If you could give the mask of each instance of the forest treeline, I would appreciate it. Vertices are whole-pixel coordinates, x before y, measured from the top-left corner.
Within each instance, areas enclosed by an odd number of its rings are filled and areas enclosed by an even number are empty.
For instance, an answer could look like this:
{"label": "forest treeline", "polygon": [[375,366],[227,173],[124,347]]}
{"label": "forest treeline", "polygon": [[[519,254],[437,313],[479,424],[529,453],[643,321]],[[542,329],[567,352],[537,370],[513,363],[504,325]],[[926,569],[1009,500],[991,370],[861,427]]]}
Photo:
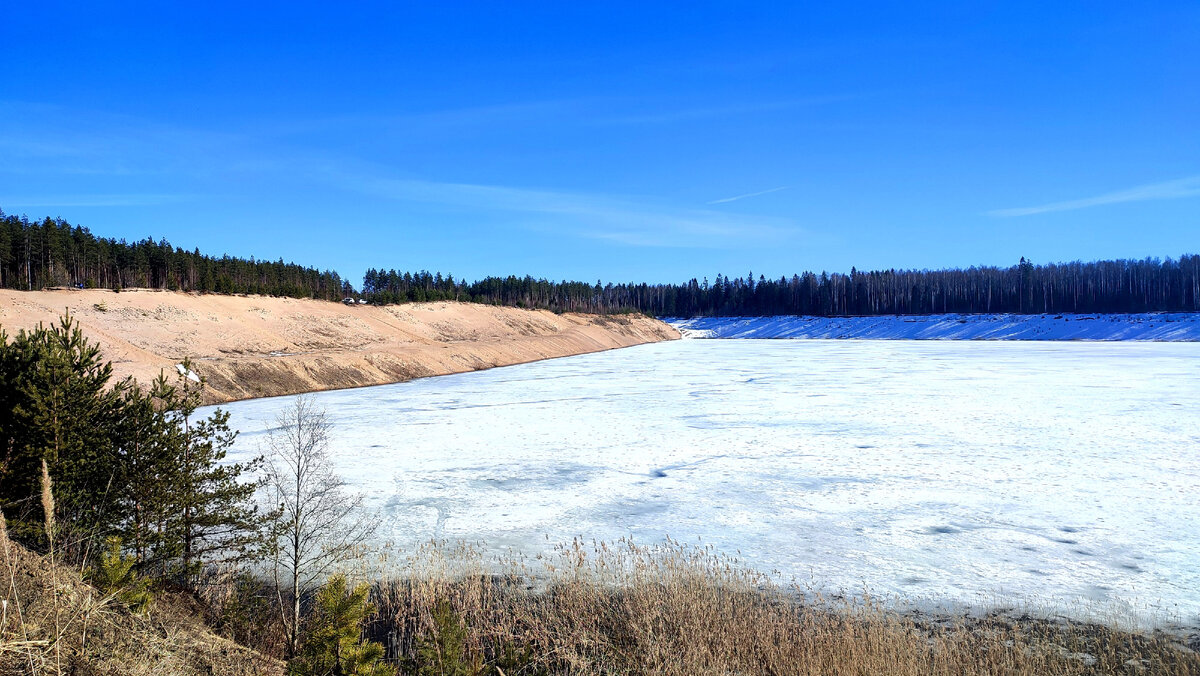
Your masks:
{"label": "forest treeline", "polygon": [[852,271],[848,274],[807,272],[777,279],[717,275],[713,281],[692,279],[684,284],[591,284],[584,282],[556,282],[530,277],[490,277],[474,282],[457,281],[450,275],[370,269],[365,273],[362,294],[370,302],[384,304],[447,299],[564,311],[607,313],[637,311],[655,316],[878,315],[956,313],[1018,313],[1200,311],[1200,255],[1184,255],[1177,259],[1119,260],[1036,265],[1023,258],[1013,267],[972,267],[967,269]]}
{"label": "forest treeline", "polygon": [[157,242],[149,238],[135,242],[94,236],[86,227],[71,224],[61,219],[30,220],[0,212],[0,288],[28,290],[50,287],[70,287],[120,289],[141,288],[220,293],[246,293],[303,298],[338,300],[354,290],[337,273],[290,263],[224,256],[216,257],[175,247],[164,239]]}
{"label": "forest treeline", "polygon": [[216,293],[242,293],[335,300],[351,297],[378,304],[452,300],[572,312],[609,313],[640,312],[655,316],[876,315],[955,313],[1019,313],[1200,311],[1200,256],[1188,254],[1175,258],[1038,264],[1023,259],[1011,267],[978,266],[965,269],[852,271],[848,273],[808,272],[771,280],[762,275],[704,277],[680,284],[614,283],[547,280],[530,276],[488,277],[472,282],[439,273],[369,269],[359,292],[336,272],[287,263],[190,252],[150,238],[135,242],[97,237],[86,228],[57,219],[30,220],[0,212],[0,288],[31,289],[59,286],[120,289],[133,287]]}

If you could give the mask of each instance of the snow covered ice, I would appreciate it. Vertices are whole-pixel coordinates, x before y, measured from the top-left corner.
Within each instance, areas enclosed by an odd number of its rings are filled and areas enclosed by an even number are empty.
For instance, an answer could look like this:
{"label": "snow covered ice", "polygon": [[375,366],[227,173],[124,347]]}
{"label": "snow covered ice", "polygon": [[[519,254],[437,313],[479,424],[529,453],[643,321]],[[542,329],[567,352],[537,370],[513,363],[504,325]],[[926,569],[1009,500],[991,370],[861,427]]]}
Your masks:
{"label": "snow covered ice", "polygon": [[893,315],[841,317],[795,316],[739,317],[704,317],[666,320],[690,338],[898,339],[941,340],[991,340],[1200,341],[1200,313],[1143,313],[1139,314],[1044,314],[1040,315],[986,314]]}
{"label": "snow covered ice", "polygon": [[[1070,610],[1080,601],[1139,617],[1173,617],[1194,623],[1200,614],[1200,347],[1198,343],[743,340],[678,341],[387,386],[316,394],[332,421],[332,450],[338,470],[381,515],[381,538],[407,550],[431,538],[466,539],[490,551],[535,554],[574,537],[658,543],[665,536],[711,544],[759,569],[831,589],[860,590],[972,603],[1018,598]],[[253,455],[287,397],[227,404],[240,435],[235,456]]]}

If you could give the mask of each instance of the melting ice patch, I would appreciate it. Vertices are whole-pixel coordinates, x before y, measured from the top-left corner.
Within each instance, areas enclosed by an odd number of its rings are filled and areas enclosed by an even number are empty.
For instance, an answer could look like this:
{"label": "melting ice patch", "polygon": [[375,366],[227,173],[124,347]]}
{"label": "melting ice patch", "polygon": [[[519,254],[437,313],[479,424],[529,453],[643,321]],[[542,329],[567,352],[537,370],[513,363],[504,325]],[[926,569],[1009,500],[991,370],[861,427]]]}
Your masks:
{"label": "melting ice patch", "polygon": [[[976,603],[1014,595],[1069,609],[1077,598],[1142,614],[1197,618],[1200,607],[1200,343],[825,341],[675,341],[395,385],[315,394],[332,422],[332,451],[339,473],[364,493],[382,521],[381,538],[408,550],[432,537],[463,538],[498,553],[511,548],[534,555],[575,536],[609,540],[628,535],[643,543],[700,539],[759,568],[837,589],[891,592]],[[289,397],[228,404],[234,426],[243,431],[231,460],[258,453],[263,434]]]}

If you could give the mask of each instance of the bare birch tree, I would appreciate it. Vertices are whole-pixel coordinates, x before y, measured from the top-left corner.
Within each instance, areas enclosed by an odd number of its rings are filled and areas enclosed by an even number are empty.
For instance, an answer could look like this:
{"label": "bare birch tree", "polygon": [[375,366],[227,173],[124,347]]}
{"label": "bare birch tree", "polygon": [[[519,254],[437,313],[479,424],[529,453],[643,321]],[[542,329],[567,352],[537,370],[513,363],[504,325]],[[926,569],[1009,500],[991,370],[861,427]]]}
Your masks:
{"label": "bare birch tree", "polygon": [[282,621],[286,634],[289,659],[297,654],[301,634],[302,598],[319,585],[340,565],[356,557],[364,541],[374,533],[374,523],[368,520],[362,509],[362,497],[347,490],[346,485],[333,470],[328,454],[330,424],[324,411],[308,396],[298,396],[292,405],[279,414],[267,441],[266,493],[269,507],[277,511],[276,534],[271,561]]}

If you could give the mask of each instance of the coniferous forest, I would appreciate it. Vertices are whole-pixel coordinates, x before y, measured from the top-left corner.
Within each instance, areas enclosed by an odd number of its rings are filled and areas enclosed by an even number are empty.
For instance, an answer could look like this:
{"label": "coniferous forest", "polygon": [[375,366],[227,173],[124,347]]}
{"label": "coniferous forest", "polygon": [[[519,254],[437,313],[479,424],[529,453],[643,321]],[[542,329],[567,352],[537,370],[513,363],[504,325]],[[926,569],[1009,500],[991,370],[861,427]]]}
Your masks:
{"label": "coniferous forest", "polygon": [[132,243],[93,235],[87,228],[50,218],[34,221],[0,212],[0,288],[31,289],[59,286],[120,289],[137,287],[215,293],[244,293],[337,300],[354,295],[375,304],[454,300],[571,312],[617,313],[642,312],[656,316],[873,315],[953,313],[1200,312],[1200,255],[1183,255],[1178,258],[1037,264],[1023,259],[1009,267],[980,266],[965,269],[852,271],[848,273],[806,272],[776,279],[722,275],[678,284],[619,283],[554,281],[528,276],[489,277],[470,282],[439,273],[369,269],[358,292],[336,272],[287,263],[190,252],[150,238]]}
{"label": "coniferous forest", "polygon": [[490,277],[468,284],[440,274],[367,270],[362,293],[371,302],[383,304],[446,299],[570,311],[605,313],[639,311],[656,316],[877,315],[953,313],[1037,313],[1200,311],[1200,255],[1184,255],[1177,259],[1150,259],[1035,265],[1023,259],[1010,268],[986,267],[940,270],[891,270],[842,273],[805,273],[777,279],[717,275],[713,281],[692,279],[684,284],[590,284],[583,282],[556,282],[528,277]]}
{"label": "coniferous forest", "polygon": [[216,293],[244,293],[333,300],[340,299],[353,289],[335,273],[278,261],[257,260],[226,256],[216,257],[175,247],[164,239],[157,242],[149,238],[135,242],[94,236],[87,228],[50,218],[34,221],[0,212],[0,288],[28,290],[50,287],[121,288],[147,288]]}

